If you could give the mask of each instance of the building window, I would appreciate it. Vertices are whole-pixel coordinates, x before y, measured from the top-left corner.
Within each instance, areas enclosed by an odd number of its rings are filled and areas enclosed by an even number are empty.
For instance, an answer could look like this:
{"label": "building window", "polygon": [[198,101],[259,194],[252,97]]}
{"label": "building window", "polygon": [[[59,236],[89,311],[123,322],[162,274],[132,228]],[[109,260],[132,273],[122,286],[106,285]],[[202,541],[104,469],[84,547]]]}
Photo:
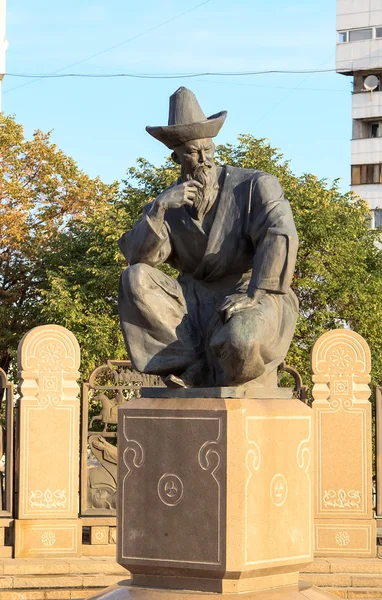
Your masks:
{"label": "building window", "polygon": [[381,137],[382,129],[382,124],[378,122],[374,122],[369,124],[369,137],[372,138],[377,138]]}
{"label": "building window", "polygon": [[382,162],[377,164],[359,165],[352,165],[351,180],[352,185],[382,184]]}
{"label": "building window", "polygon": [[373,38],[373,29],[371,28],[367,28],[363,29],[358,29],[349,31],[349,41],[352,42],[364,40],[368,40]]}
{"label": "building window", "polygon": [[382,227],[382,209],[376,209],[373,211],[374,215],[374,228],[377,228]]}
{"label": "building window", "polygon": [[376,30],[376,38],[382,38],[382,27],[377,27]]}
{"label": "building window", "polygon": [[343,31],[338,33],[338,39],[339,43],[343,43],[347,42],[347,31]]}

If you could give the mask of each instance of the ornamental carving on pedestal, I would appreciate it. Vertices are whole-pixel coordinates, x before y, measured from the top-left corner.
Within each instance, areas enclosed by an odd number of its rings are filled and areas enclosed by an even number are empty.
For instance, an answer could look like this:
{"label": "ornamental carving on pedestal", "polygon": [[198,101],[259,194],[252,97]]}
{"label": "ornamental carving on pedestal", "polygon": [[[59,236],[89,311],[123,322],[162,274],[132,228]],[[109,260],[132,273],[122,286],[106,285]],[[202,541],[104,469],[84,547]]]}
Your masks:
{"label": "ornamental carving on pedestal", "polygon": [[356,391],[358,400],[367,400],[371,394],[368,384],[370,380],[371,360],[369,347],[361,336],[350,330],[335,330],[325,333],[313,347],[312,360],[313,380],[314,384],[313,391],[314,400],[328,400],[332,409],[337,411],[341,408],[348,410],[352,408]]}
{"label": "ornamental carving on pedestal", "polygon": [[325,490],[323,496],[323,501],[325,508],[329,507],[342,508],[346,509],[347,508],[360,508],[361,502],[361,492],[354,490],[349,490],[347,493],[343,488],[337,491],[333,490]]}

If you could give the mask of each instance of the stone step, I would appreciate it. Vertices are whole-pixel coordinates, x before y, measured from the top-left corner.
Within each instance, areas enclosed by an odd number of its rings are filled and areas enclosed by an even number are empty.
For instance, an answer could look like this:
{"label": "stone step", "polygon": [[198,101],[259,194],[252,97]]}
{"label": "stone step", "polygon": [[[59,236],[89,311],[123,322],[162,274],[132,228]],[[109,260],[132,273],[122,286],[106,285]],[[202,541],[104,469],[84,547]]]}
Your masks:
{"label": "stone step", "polygon": [[379,599],[380,600],[382,599],[382,595],[381,590],[374,588],[366,588],[368,587],[360,588],[348,589],[340,588],[324,587],[319,589],[321,589],[337,597],[352,600],[364,600],[369,598],[375,600]]}
{"label": "stone step", "polygon": [[115,559],[107,557],[105,558],[86,557],[88,558],[70,559],[6,559],[0,560],[0,578],[5,576],[34,575],[76,575],[80,574],[84,575],[93,574],[118,575],[122,577],[128,576],[128,571],[116,563]]}
{"label": "stone step", "polygon": [[309,573],[320,574],[338,573],[341,574],[382,574],[382,560],[378,558],[369,558],[365,559],[357,558],[321,558],[316,560],[302,570],[302,575],[305,575]]}

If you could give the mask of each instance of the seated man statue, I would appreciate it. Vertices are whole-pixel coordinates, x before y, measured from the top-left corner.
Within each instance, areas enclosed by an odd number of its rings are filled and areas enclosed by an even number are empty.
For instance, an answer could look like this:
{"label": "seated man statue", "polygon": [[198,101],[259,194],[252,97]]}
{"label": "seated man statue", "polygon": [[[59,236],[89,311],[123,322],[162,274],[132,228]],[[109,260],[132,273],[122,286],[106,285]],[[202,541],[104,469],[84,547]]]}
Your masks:
{"label": "seated man statue", "polygon": [[[135,368],[142,372],[164,376],[169,387],[215,387],[243,384],[250,381],[257,386],[277,386],[277,367],[284,359],[294,333],[299,303],[290,287],[298,248],[298,239],[290,206],[276,177],[257,170],[227,166],[217,167],[214,161],[214,144],[212,140],[218,133],[226,118],[225,110],[206,119],[192,91],[181,86],[170,98],[169,126],[146,127],[149,133],[173,151],[173,158],[181,165],[181,178],[143,208],[143,216],[132,229],[121,237],[118,244],[129,266],[122,274],[120,282],[119,311],[122,329],[128,353]],[[166,262],[180,272],[177,281],[156,268]]]}

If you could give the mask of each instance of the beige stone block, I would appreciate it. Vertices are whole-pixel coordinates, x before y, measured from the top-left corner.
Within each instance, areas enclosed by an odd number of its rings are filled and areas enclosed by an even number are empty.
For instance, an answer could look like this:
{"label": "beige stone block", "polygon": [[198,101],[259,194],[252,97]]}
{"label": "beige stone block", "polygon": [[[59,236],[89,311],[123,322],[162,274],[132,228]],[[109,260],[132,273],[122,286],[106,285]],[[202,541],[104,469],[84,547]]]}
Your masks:
{"label": "beige stone block", "polygon": [[97,575],[83,575],[83,588],[96,587],[101,587],[101,588],[110,586],[128,578],[126,576],[106,574],[101,574]]}
{"label": "beige stone block", "polygon": [[340,588],[338,589],[330,587],[323,587],[322,589],[332,595],[341,598],[346,598],[348,597],[348,593],[347,589],[342,589]]}
{"label": "beige stone block", "polygon": [[368,399],[370,395],[370,351],[366,342],[361,336],[350,330],[334,330],[326,333],[316,342],[312,354],[314,413],[316,441],[316,471],[315,514],[316,518],[345,519],[371,519],[373,507],[372,502],[372,461],[371,438],[371,405]]}
{"label": "beige stone block", "polygon": [[33,575],[56,574],[68,574],[70,570],[69,562],[63,560],[41,559],[16,559],[18,558],[2,563],[3,571],[4,574],[15,575]]}
{"label": "beige stone block", "polygon": [[[1,560],[3,558],[7,559],[12,557],[13,555],[13,546],[2,546],[4,547],[0,547],[0,556]],[[1,571],[1,566],[0,568],[0,573]]]}
{"label": "beige stone block", "polygon": [[[119,431],[125,432],[119,441],[119,452],[125,456],[119,476],[121,480],[118,522],[121,530],[118,562],[133,570],[134,581],[146,586],[149,572],[155,569],[155,584],[161,587],[176,587],[217,592],[241,592],[297,583],[297,572],[313,560],[313,499],[311,487],[312,475],[312,411],[298,400],[186,399],[148,399],[131,400],[119,410]],[[149,499],[150,512],[142,501],[142,497]],[[133,530],[138,534],[132,537],[126,533]],[[167,576],[170,565],[172,577]],[[203,571],[211,573],[203,578]]]}
{"label": "beige stone block", "polygon": [[98,517],[83,516],[82,515],[81,520],[83,526],[105,526],[116,527],[116,517],[104,517],[106,516]]}
{"label": "beige stone block", "polygon": [[109,544],[114,544],[114,546],[117,542],[117,531],[116,527],[110,527],[109,534]]}
{"label": "beige stone block", "polygon": [[351,589],[348,590],[348,598],[351,599],[358,599],[375,598],[380,599],[382,595],[380,590],[372,588],[358,588],[353,590]]}
{"label": "beige stone block", "polygon": [[0,527],[0,546],[4,546],[5,538],[5,531],[4,527]]}
{"label": "beige stone block", "polygon": [[327,587],[329,586],[338,588],[339,587],[347,587],[352,585],[352,579],[350,575],[336,574],[300,574],[303,581],[307,581],[313,585],[320,587]]}
{"label": "beige stone block", "polygon": [[375,575],[365,574],[361,576],[352,576],[352,587],[366,587],[370,588],[378,587],[382,589],[382,576]]}
{"label": "beige stone block", "polygon": [[376,541],[375,520],[351,520],[347,521],[334,519],[315,519],[315,533],[316,555],[326,557],[335,556],[362,557],[375,557],[376,553],[375,539]]}
{"label": "beige stone block", "polygon": [[116,546],[111,544],[103,545],[89,545],[91,544],[85,545],[85,543],[82,547],[82,552],[83,556],[96,557],[108,556],[112,557],[116,557]]}
{"label": "beige stone block", "polygon": [[0,576],[0,589],[6,589],[13,588],[13,578],[9,576]]}
{"label": "beige stone block", "polygon": [[81,588],[83,579],[81,575],[44,575],[20,576],[22,575],[13,577],[14,588],[19,589],[21,588],[26,589],[31,589],[35,588],[39,589],[70,588]]}
{"label": "beige stone block", "polygon": [[[54,590],[50,591],[46,591],[46,600],[67,600],[75,597],[76,596],[72,596],[73,591],[71,590]],[[79,599],[82,598],[82,589],[80,592],[76,590],[75,594]]]}
{"label": "beige stone block", "polygon": [[79,376],[80,352],[79,345],[73,334],[61,326],[55,325],[44,325],[33,329],[26,334],[21,341],[18,348],[19,390],[20,394],[19,407],[19,446],[17,467],[18,479],[18,519],[39,519],[76,518],[78,513],[79,445],[79,388],[77,381]]}
{"label": "beige stone block", "polygon": [[311,564],[307,565],[302,569],[301,574],[310,573],[329,573],[330,571],[330,565],[331,563],[327,560],[323,558],[316,558]]}
{"label": "beige stone block", "polygon": [[94,526],[92,527],[91,528],[91,545],[105,545],[109,543],[109,527],[105,526]]}
{"label": "beige stone block", "polygon": [[71,573],[92,574],[107,574],[120,575],[126,578],[127,574],[126,569],[117,563],[116,563],[115,559],[108,559],[101,562],[96,560],[89,560],[86,562],[82,560],[77,563],[70,562],[69,567]]}
{"label": "beige stone block", "polygon": [[[93,596],[94,596],[95,593],[97,593],[95,589],[93,588],[89,588],[91,589],[82,589],[81,592],[81,600],[84,599],[84,600]],[[71,592],[72,595],[69,597],[73,600],[79,600],[78,594],[75,592]]]}
{"label": "beige stone block", "polygon": [[[70,600],[72,591],[68,590],[54,590],[50,591],[46,590],[11,590],[9,591],[0,591],[0,600]],[[73,597],[79,600],[83,597],[78,595],[82,592],[76,591]]]}
{"label": "beige stone block", "polygon": [[32,520],[15,520],[15,558],[35,558],[74,557],[80,555],[82,530],[79,519],[73,520],[46,520],[42,521]]}
{"label": "beige stone block", "polygon": [[382,561],[376,558],[369,558],[362,560],[355,558],[342,558],[338,559],[334,558],[330,558],[328,561],[330,565],[330,571],[333,573],[363,573],[367,574],[382,573]]}

